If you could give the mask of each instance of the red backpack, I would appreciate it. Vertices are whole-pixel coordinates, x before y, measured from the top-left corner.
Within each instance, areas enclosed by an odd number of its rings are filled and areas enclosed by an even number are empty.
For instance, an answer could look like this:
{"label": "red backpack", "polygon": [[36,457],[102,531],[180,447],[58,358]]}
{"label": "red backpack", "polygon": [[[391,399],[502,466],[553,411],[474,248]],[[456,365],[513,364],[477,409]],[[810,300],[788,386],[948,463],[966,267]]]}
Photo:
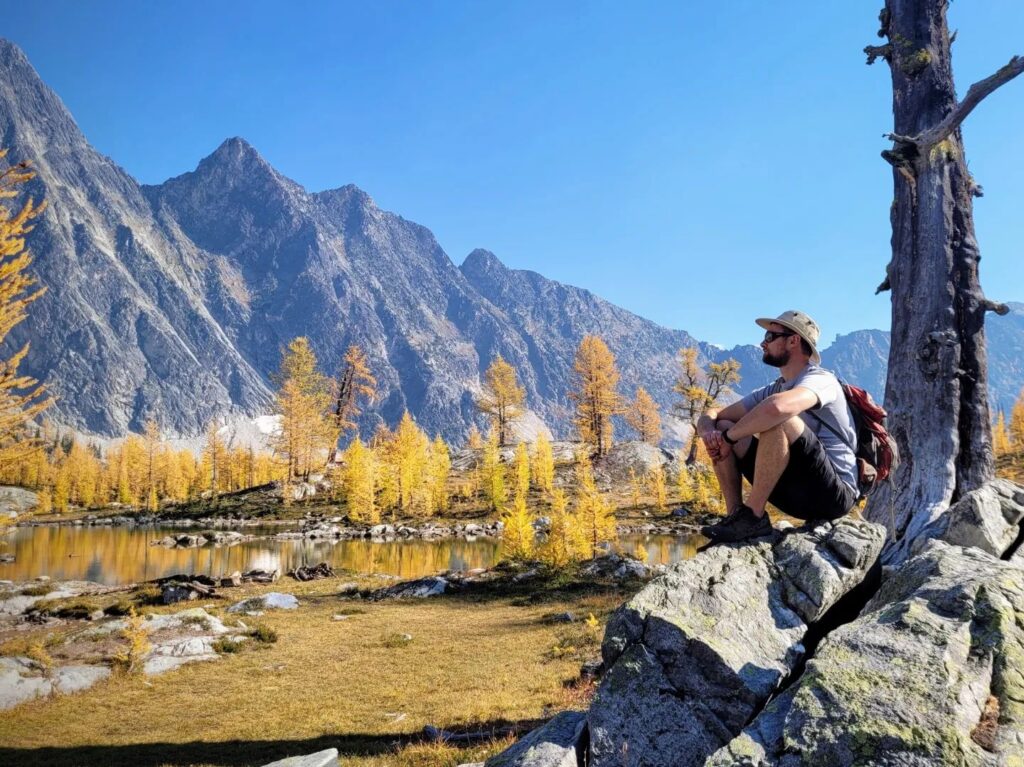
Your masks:
{"label": "red backpack", "polygon": [[886,428],[886,411],[874,401],[869,393],[863,389],[840,381],[841,386],[852,415],[857,437],[856,450],[838,430],[815,414],[811,413],[827,428],[854,451],[858,469],[859,488],[862,498],[870,495],[882,481],[886,481],[899,465],[899,451],[895,440]]}

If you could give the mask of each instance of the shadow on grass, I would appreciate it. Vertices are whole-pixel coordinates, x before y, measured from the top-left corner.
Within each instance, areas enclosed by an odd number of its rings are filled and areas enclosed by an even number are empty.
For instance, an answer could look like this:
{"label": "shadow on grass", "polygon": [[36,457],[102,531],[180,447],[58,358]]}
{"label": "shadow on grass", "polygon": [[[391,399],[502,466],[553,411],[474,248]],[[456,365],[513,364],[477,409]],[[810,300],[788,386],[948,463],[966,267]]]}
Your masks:
{"label": "shadow on grass", "polygon": [[[331,735],[314,738],[289,740],[253,741],[238,740],[214,742],[195,741],[184,743],[140,743],[136,744],[25,748],[0,747],[0,764],[24,767],[183,767],[193,765],[216,765],[220,767],[253,767],[289,757],[309,754],[331,748],[338,749],[340,758],[351,757],[393,755],[401,748],[411,744],[432,742],[421,733],[403,734],[363,734]],[[480,735],[468,743],[450,742],[451,747],[471,747],[512,734],[521,735],[544,723],[546,719],[509,722],[501,720],[463,728],[453,728],[447,732],[470,732]]]}

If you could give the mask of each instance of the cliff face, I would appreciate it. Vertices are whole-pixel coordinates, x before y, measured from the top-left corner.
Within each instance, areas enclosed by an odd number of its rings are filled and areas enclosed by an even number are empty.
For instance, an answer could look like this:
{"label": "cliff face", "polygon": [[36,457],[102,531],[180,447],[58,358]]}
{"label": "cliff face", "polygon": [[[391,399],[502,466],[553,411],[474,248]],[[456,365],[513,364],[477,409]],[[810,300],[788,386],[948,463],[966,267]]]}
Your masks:
{"label": "cliff face", "polygon": [[55,94],[42,83],[21,51],[7,42],[0,43],[0,143],[9,150],[9,161],[31,160],[38,173],[27,192],[49,203],[28,243],[36,258],[32,268],[48,291],[10,338],[11,345],[33,342],[23,370],[47,382],[58,395],[57,417],[74,426],[105,435],[139,428],[148,415],[157,415],[171,427],[197,426],[216,414],[267,408],[271,397],[262,376],[239,354],[207,308],[204,294],[217,279],[206,256],[178,231],[160,225],[138,184],[112,161],[93,150]]}
{"label": "cliff face", "polygon": [[[244,139],[230,138],[190,172],[155,186],[143,186],[88,144],[62,102],[40,79],[16,45],[0,40],[0,146],[8,147],[10,161],[31,160],[38,172],[27,191],[50,204],[30,238],[35,273],[49,290],[9,339],[8,346],[33,343],[24,370],[47,383],[59,397],[52,417],[72,427],[112,437],[141,428],[147,417],[156,417],[165,431],[194,436],[214,417],[268,413],[272,404],[269,376],[278,368],[282,346],[298,335],[308,336],[325,372],[332,375],[350,342],[365,348],[380,384],[380,399],[363,417],[364,432],[383,420],[393,424],[407,408],[429,432],[460,440],[476,416],[473,404],[482,372],[498,352],[515,366],[526,389],[529,407],[562,435],[571,432],[569,390],[574,353],[584,334],[601,334],[617,357],[626,397],[643,384],[668,413],[676,397],[671,391],[679,347],[697,346],[705,360],[739,359],[743,393],[774,378],[754,344],[723,351],[680,331],[661,327],[583,290],[504,266],[492,253],[477,249],[456,268],[428,229],[378,208],[367,194],[352,185],[313,194],[277,172]],[[825,362],[882,398],[889,336],[877,331],[862,331],[839,338],[824,354]],[[1024,316],[1018,304],[1009,317],[990,320],[995,402],[1007,408],[1020,385]],[[751,322],[752,341],[761,333]]]}

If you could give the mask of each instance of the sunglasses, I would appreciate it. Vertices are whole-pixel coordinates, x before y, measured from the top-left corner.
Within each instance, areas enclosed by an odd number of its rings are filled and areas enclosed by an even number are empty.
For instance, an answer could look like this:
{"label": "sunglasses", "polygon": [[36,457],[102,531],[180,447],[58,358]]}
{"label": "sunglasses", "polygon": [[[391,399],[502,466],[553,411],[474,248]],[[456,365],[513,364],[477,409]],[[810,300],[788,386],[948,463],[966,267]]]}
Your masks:
{"label": "sunglasses", "polygon": [[770,330],[765,332],[764,337],[764,343],[771,343],[776,339],[782,337],[787,337],[797,335],[796,333],[792,332],[784,332],[770,331]]}

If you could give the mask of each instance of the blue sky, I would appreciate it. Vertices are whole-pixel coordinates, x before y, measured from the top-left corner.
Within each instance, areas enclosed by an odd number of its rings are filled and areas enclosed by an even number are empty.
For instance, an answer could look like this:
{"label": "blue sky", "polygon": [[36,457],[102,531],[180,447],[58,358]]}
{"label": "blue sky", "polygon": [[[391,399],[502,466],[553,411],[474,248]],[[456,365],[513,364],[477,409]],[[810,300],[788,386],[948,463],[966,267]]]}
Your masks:
{"label": "blue sky", "polygon": [[[867,68],[861,48],[875,43],[879,2],[690,2],[290,2],[1,2],[3,34],[21,46],[47,83],[60,95],[91,142],[146,184],[189,171],[227,136],[244,136],[282,173],[314,191],[355,182],[384,208],[428,226],[456,264],[474,247],[490,249],[507,264],[586,288],[645,317],[722,345],[757,341],[753,317],[801,307],[819,320],[827,344],[836,334],[866,327],[889,327],[889,294],[873,295],[889,256],[891,173],[879,156],[892,121],[890,79],[884,62]],[[991,96],[964,124],[967,158],[986,195],[975,204],[984,285],[993,300],[1024,300],[1024,271],[1019,267],[1024,219],[1018,212],[1024,180],[1024,77]],[[959,92],[1024,51],[1024,4],[1016,0],[952,3],[949,22],[960,31],[953,54]]]}

